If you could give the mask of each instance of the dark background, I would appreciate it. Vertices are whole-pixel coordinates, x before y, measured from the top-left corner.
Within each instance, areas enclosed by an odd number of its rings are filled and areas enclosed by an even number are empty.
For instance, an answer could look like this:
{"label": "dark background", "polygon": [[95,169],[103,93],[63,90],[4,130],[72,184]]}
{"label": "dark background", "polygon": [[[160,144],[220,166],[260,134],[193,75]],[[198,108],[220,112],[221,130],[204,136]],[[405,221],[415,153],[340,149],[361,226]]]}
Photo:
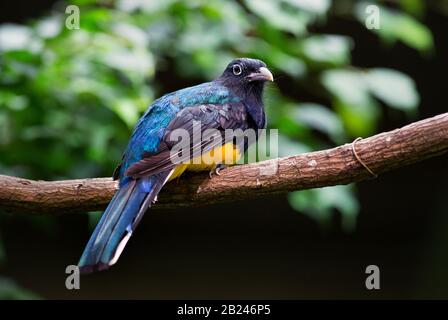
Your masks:
{"label": "dark background", "polygon": [[[359,198],[362,205],[354,233],[343,232],[340,226],[340,216],[335,213],[331,228],[323,229],[313,220],[291,209],[283,196],[190,209],[164,211],[158,210],[146,215],[120,262],[109,271],[82,277],[80,291],[65,290],[65,265],[76,263],[89,236],[86,215],[62,215],[57,218],[56,232],[43,232],[34,228],[26,217],[6,220],[2,228],[8,262],[2,273],[17,279],[20,285],[37,292],[45,298],[309,298],[448,298],[448,205],[445,199],[448,189],[447,155],[393,171],[375,180],[359,183]],[[433,32],[437,56],[422,62],[417,52],[399,44],[388,50],[378,50],[382,45],[373,45],[379,40],[357,23],[335,19],[328,22],[323,31],[352,35],[356,44],[353,54],[353,64],[361,67],[384,66],[405,72],[415,80],[422,99],[419,118],[430,117],[447,111],[445,99],[447,87],[446,79],[448,48],[447,36],[448,24],[447,18],[433,10],[428,13],[424,22]],[[0,8],[0,21],[19,22],[38,16],[50,8],[53,1],[17,1],[3,2]],[[407,124],[409,120],[403,115],[385,108],[379,131],[390,130]],[[381,290],[365,290],[365,267],[371,264],[379,265],[381,272]],[[284,76],[276,82],[281,91],[287,91],[298,99],[308,99],[288,87],[288,80]],[[166,85],[167,90],[180,88],[191,83],[181,80]]]}

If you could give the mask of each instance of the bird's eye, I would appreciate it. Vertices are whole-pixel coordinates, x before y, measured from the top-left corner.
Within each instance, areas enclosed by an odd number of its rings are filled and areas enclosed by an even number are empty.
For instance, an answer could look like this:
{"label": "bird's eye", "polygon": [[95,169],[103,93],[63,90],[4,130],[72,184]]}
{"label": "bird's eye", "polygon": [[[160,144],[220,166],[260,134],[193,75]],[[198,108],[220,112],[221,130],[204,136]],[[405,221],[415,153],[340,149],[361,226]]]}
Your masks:
{"label": "bird's eye", "polygon": [[241,74],[242,73],[242,69],[241,65],[237,64],[235,64],[234,66],[233,64],[232,70],[233,74],[237,76]]}

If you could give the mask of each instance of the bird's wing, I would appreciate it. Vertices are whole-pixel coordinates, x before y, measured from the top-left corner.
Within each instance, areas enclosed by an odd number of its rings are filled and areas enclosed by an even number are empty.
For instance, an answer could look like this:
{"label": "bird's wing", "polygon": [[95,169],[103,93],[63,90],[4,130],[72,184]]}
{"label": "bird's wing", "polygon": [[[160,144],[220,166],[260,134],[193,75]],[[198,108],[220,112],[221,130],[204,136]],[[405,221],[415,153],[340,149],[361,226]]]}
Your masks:
{"label": "bird's wing", "polygon": [[129,179],[125,174],[126,170],[132,165],[148,155],[158,153],[163,146],[163,140],[166,129],[173,119],[178,118],[178,114],[182,109],[195,108],[195,106],[211,104],[220,105],[237,102],[241,100],[234,95],[225,87],[218,83],[213,82],[210,82],[183,89],[167,94],[156,100],[150,105],[145,113],[138,122],[125,151],[121,162],[113,177],[120,180],[120,185],[126,184]]}
{"label": "bird's wing", "polygon": [[[216,104],[203,104],[185,108],[178,112],[168,125],[165,131],[164,136],[156,153],[148,153],[144,155],[143,159],[131,165],[125,172],[125,176],[130,176],[135,179],[141,177],[155,174],[173,169],[177,164],[187,162],[197,156],[205,153],[229,141],[233,137],[224,135],[225,129],[247,129],[247,115],[243,104],[235,102],[236,103]],[[179,141],[171,141],[170,138],[178,129],[182,129],[188,135],[188,139],[183,139]],[[187,150],[190,152],[171,152],[174,146],[179,150]],[[200,140],[195,135],[200,132]]]}

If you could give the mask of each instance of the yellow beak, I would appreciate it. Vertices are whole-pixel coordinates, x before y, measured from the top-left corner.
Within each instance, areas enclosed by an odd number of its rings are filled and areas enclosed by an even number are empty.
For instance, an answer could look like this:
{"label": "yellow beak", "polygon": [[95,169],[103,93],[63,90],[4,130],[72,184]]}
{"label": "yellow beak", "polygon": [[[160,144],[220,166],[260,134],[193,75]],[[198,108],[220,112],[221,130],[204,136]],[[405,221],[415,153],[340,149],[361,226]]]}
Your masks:
{"label": "yellow beak", "polygon": [[270,71],[270,70],[265,67],[261,67],[258,72],[265,80],[270,81],[274,81],[273,75]]}

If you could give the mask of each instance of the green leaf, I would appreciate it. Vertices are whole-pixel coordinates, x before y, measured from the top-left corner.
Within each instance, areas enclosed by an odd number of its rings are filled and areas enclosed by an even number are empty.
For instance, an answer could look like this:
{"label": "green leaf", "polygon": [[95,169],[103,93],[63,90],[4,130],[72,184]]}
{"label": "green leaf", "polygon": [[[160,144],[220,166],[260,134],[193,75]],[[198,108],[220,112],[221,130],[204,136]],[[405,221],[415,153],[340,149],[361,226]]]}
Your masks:
{"label": "green leaf", "polygon": [[359,212],[359,204],[354,194],[354,185],[339,185],[341,186],[328,187],[317,189],[313,189],[293,192],[288,195],[289,203],[294,209],[303,213],[319,222],[324,227],[328,227],[335,208],[342,214],[342,227],[344,231],[349,232],[353,231],[356,225],[356,219]]}
{"label": "green leaf", "polygon": [[90,230],[93,230],[98,223],[101,218],[102,214],[102,212],[100,211],[93,211],[88,213],[88,225]]}
{"label": "green leaf", "polygon": [[301,10],[308,11],[308,12],[321,15],[326,13],[330,7],[331,5],[331,0],[287,0],[286,2],[300,9]]}
{"label": "green leaf", "polygon": [[8,91],[0,91],[0,106],[4,107],[17,111],[25,109],[28,105],[29,101],[27,97],[23,95],[17,95],[12,93]]}
{"label": "green leaf", "polygon": [[129,128],[133,128],[135,125],[140,115],[139,113],[139,109],[138,107],[133,100],[122,98],[124,99],[119,99],[114,102],[112,106],[114,112],[127,124]]}
{"label": "green leaf", "polygon": [[140,28],[134,25],[127,23],[121,23],[113,24],[112,30],[116,35],[130,42],[134,47],[140,47],[144,48],[148,43],[148,37],[146,33]]}
{"label": "green leaf", "polygon": [[323,132],[327,134],[337,143],[342,143],[345,138],[344,128],[342,123],[338,116],[332,111],[325,107],[321,105],[310,103],[304,103],[299,105],[294,112],[295,119],[304,125]]}
{"label": "green leaf", "polygon": [[22,288],[15,283],[15,282],[8,278],[2,277],[0,277],[0,299],[21,300],[29,300],[40,299],[37,295],[28,290]]}
{"label": "green leaf", "polygon": [[353,44],[350,38],[342,36],[330,35],[321,35],[317,36],[313,36],[308,38],[303,41],[303,52],[307,58],[313,61],[320,62],[330,63],[338,65],[347,64],[350,60],[350,51],[353,45]]}
{"label": "green leaf", "polygon": [[408,76],[400,72],[394,70],[378,68],[369,70],[365,75],[369,88],[374,95],[391,107],[402,110],[409,111],[415,111],[419,103],[419,98],[414,81]]}
{"label": "green leaf", "polygon": [[[380,12],[380,29],[372,29],[371,31],[378,33],[381,38],[388,42],[394,42],[398,40],[413,48],[422,52],[430,51],[434,47],[432,34],[429,28],[408,14],[381,6],[379,6]],[[356,14],[360,22],[364,24],[366,17],[365,8],[371,3],[362,2],[356,6]]]}
{"label": "green leaf", "polygon": [[341,118],[344,124],[346,131],[350,136],[355,137],[363,137],[371,135],[375,132],[376,128],[376,124],[378,120],[379,116],[379,107],[373,100],[368,104],[359,104],[355,105],[347,104],[340,100],[336,99],[334,103],[335,109]]}
{"label": "green leaf", "polygon": [[304,13],[297,10],[293,10],[285,8],[284,1],[258,0],[245,0],[244,2],[250,10],[266,21],[266,22],[279,29],[290,32],[296,35],[302,34],[306,32],[306,26],[310,18]]}
{"label": "green leaf", "polygon": [[0,52],[5,51],[20,50],[24,50],[28,49],[32,40],[32,31],[29,27],[21,25],[15,24],[4,24],[0,26]]}
{"label": "green leaf", "polygon": [[112,138],[112,133],[109,127],[100,127],[95,129],[93,133],[90,137],[90,146],[88,152],[90,158],[95,160],[100,161],[102,157],[108,157],[108,147],[107,142]]}
{"label": "green leaf", "polygon": [[364,136],[372,134],[375,129],[375,125],[378,118],[379,110],[377,103],[372,99],[369,91],[369,87],[363,75],[358,70],[340,70],[332,70],[325,72],[322,77],[322,83],[335,97],[334,102],[334,106],[338,114],[340,115],[349,134],[353,136]]}
{"label": "green leaf", "polygon": [[425,1],[423,0],[400,0],[400,4],[403,9],[413,15],[420,17],[425,13]]}
{"label": "green leaf", "polygon": [[123,73],[133,72],[142,76],[152,75],[154,71],[153,64],[153,60],[151,55],[146,52],[142,50],[116,50],[105,54],[102,61],[110,67],[125,72]]}
{"label": "green leaf", "polygon": [[298,57],[291,54],[287,53],[283,50],[268,43],[260,39],[252,40],[252,39],[245,42],[245,44],[250,46],[250,48],[246,48],[247,52],[252,50],[257,52],[257,56],[265,62],[275,70],[279,70],[293,77],[297,77],[298,78],[304,76],[306,72],[306,65],[303,60]]}
{"label": "green leaf", "polygon": [[[312,150],[308,145],[291,139],[281,134],[279,134],[278,141],[277,150],[274,149],[273,152],[277,152],[280,157],[283,157],[295,155],[312,151]],[[275,145],[271,145],[272,149],[273,148],[277,147]]]}
{"label": "green leaf", "polygon": [[368,87],[363,78],[357,70],[334,69],[324,72],[322,76],[322,83],[333,95],[337,97],[345,103],[351,105],[367,105],[371,103],[371,100],[369,96]]}
{"label": "green leaf", "polygon": [[117,0],[117,7],[121,10],[129,12],[135,11],[140,9],[148,13],[154,13],[168,8],[173,3],[177,0],[150,1],[144,0]]}
{"label": "green leaf", "polygon": [[53,38],[55,37],[61,32],[62,28],[64,22],[62,21],[61,16],[52,16],[45,18],[37,23],[36,30],[37,33],[40,37],[45,38]]}

